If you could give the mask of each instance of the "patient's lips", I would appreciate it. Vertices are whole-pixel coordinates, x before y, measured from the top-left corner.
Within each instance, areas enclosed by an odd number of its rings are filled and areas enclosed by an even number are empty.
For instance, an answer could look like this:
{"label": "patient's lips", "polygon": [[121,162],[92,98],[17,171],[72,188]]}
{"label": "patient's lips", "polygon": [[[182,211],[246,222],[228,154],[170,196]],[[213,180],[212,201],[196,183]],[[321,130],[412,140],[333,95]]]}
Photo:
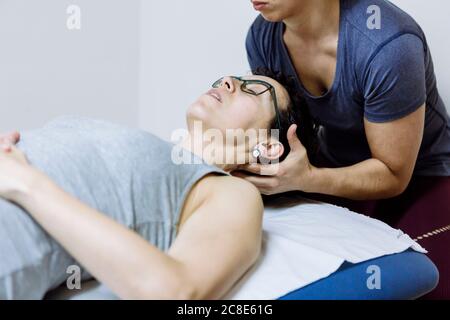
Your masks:
{"label": "patient's lips", "polygon": [[207,92],[207,95],[209,95],[216,99],[217,101],[222,102],[222,97],[218,90],[216,89],[212,89]]}

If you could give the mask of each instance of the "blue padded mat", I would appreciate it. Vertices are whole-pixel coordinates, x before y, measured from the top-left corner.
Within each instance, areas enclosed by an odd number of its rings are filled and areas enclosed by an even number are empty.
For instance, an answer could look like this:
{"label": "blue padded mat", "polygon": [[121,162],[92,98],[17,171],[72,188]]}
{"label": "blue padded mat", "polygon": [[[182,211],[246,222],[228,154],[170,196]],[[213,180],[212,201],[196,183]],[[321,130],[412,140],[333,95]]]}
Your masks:
{"label": "blue padded mat", "polygon": [[280,298],[280,300],[358,300],[416,299],[426,294],[434,289],[438,283],[439,275],[437,268],[431,260],[424,254],[409,250],[404,252],[382,257],[357,264],[345,263],[341,266],[339,270],[327,277],[300,289],[294,291]]}

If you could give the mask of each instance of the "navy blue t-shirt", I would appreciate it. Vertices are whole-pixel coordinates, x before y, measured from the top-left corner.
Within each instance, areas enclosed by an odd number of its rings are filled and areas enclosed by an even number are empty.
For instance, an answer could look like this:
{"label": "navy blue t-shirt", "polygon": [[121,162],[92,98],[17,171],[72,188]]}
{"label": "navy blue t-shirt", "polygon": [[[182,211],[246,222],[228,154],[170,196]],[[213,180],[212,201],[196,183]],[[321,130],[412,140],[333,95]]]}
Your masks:
{"label": "navy blue t-shirt", "polygon": [[[303,86],[297,74],[283,40],[285,25],[281,22],[267,22],[261,15],[256,19],[248,33],[246,43],[248,58],[252,70],[262,67],[297,78],[298,89],[305,98],[313,120],[320,126],[320,153],[329,167],[338,167],[349,166],[371,158],[371,154],[364,129],[364,118],[372,122],[389,122],[403,117],[415,111],[426,102],[426,110],[424,136],[414,172],[415,175],[438,176],[450,176],[450,119],[443,102],[438,92],[431,55],[424,33],[415,21],[407,14],[389,2],[382,0],[341,0],[340,26],[336,70],[334,82],[330,90],[322,96],[313,96]],[[381,30],[367,28],[367,8],[371,5],[378,5],[381,9]]]}

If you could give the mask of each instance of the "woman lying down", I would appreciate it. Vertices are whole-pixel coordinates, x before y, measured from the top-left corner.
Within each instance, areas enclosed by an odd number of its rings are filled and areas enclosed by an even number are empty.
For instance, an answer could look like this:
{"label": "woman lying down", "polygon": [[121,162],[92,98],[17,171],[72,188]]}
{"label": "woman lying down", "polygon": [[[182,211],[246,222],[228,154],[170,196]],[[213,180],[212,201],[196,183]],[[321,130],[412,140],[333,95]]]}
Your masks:
{"label": "woman lying down", "polygon": [[[271,78],[253,75],[244,78],[226,77],[216,82],[210,90],[189,107],[187,114],[188,136],[180,144],[188,155],[197,154],[199,162],[178,164],[173,161],[174,146],[146,132],[123,127],[99,120],[67,116],[52,121],[40,129],[23,133],[19,145],[1,148],[0,154],[0,208],[0,299],[42,299],[48,291],[66,282],[68,268],[73,265],[83,266],[83,279],[94,277],[113,291],[121,299],[198,299],[223,297],[257,259],[261,245],[263,204],[258,190],[249,183],[225,173],[239,168],[239,163],[214,163],[214,157],[207,158],[215,152],[233,153],[249,162],[257,158],[278,159],[287,153],[288,145],[270,135],[263,139],[259,136],[247,135],[248,129],[280,128],[280,138],[296,131],[292,114],[293,103],[284,87]],[[222,144],[210,139],[208,146],[203,135],[193,134],[196,121],[201,121],[203,130],[214,129],[224,132],[229,128],[244,129],[243,135],[233,143]],[[213,150],[200,160],[199,145]]]}

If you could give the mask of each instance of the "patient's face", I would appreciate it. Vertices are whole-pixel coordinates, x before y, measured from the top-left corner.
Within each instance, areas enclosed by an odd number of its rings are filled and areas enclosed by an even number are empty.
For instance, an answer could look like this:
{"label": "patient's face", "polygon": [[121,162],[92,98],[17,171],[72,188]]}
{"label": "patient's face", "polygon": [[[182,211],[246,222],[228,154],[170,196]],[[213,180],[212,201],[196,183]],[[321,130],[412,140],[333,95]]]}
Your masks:
{"label": "patient's face", "polygon": [[[241,81],[231,77],[224,77],[218,87],[213,89],[202,95],[189,107],[187,114],[188,126],[192,125],[194,121],[201,121],[204,130],[211,129],[218,129],[225,133],[227,129],[267,129],[275,116],[275,109],[270,90],[260,95],[256,96],[241,90]],[[276,81],[268,77],[251,75],[242,77],[244,79],[251,79],[262,80],[272,85],[275,89],[278,102],[278,107],[280,111],[285,110],[289,103],[289,97],[287,91]],[[248,85],[247,89],[258,91],[262,87]]]}

